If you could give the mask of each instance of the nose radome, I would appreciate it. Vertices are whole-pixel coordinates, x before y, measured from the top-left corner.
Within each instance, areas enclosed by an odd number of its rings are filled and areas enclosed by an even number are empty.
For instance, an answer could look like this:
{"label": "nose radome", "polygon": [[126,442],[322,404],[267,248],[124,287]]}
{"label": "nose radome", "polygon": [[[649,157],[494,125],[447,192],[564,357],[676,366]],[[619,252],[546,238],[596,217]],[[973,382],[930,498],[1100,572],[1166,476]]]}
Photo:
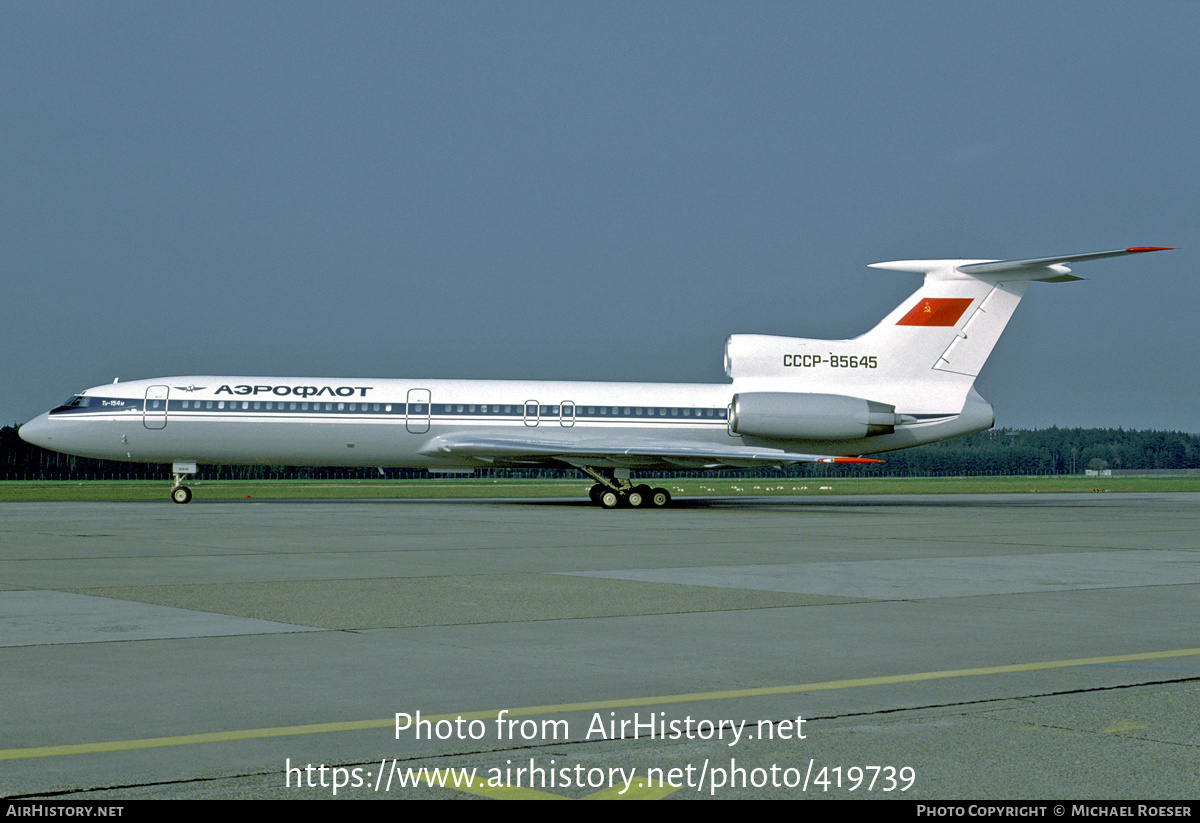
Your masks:
{"label": "nose radome", "polygon": [[19,436],[27,442],[45,448],[51,448],[48,427],[49,412],[40,415],[20,426],[18,430]]}

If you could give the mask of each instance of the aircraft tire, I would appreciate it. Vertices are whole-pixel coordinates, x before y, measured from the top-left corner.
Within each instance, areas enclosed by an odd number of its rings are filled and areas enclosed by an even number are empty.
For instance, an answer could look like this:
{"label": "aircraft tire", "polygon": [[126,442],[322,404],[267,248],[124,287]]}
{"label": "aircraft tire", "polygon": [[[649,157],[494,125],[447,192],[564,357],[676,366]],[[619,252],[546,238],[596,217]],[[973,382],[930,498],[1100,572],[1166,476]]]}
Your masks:
{"label": "aircraft tire", "polygon": [[669,491],[664,488],[655,488],[650,493],[648,497],[651,508],[664,508],[670,504],[671,498]]}
{"label": "aircraft tire", "polygon": [[639,486],[629,491],[626,497],[626,502],[629,507],[634,508],[641,508],[648,502],[648,496],[643,494],[642,487]]}
{"label": "aircraft tire", "polygon": [[187,504],[192,499],[192,491],[186,486],[180,486],[173,489],[171,493],[172,501],[178,504]]}
{"label": "aircraft tire", "polygon": [[610,489],[604,489],[599,496],[599,505],[605,509],[616,509],[622,502],[622,496]]}
{"label": "aircraft tire", "polygon": [[606,488],[600,484],[596,484],[589,488],[589,495],[591,502],[598,504],[600,501],[600,496]]}

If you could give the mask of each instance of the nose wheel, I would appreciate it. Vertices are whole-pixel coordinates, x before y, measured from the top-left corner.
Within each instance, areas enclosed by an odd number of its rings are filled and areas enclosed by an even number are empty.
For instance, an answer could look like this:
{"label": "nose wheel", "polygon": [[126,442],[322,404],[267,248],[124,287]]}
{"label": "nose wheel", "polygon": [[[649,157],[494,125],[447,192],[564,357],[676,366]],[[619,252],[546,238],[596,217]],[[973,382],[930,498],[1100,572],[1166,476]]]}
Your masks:
{"label": "nose wheel", "polygon": [[172,464],[173,483],[170,495],[173,502],[177,504],[187,504],[192,498],[192,491],[182,483],[188,475],[197,473],[197,464],[190,461],[177,461]]}

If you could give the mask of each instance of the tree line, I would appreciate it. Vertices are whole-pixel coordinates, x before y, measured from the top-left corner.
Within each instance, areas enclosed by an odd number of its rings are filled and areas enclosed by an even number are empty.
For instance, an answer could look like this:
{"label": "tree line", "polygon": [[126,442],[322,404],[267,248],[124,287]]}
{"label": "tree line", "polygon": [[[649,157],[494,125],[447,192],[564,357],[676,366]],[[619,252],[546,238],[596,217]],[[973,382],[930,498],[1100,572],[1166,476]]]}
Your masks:
{"label": "tree line", "polygon": [[[835,476],[894,477],[995,475],[1076,475],[1087,469],[1146,470],[1200,469],[1200,435],[1166,431],[1053,427],[1039,430],[996,429],[938,443],[877,455],[884,463],[857,465],[801,464],[777,470],[722,470],[721,476]],[[16,426],[0,427],[0,480],[64,480],[129,479],[170,480],[170,465],[130,463],[76,457],[42,449],[19,439]],[[201,464],[198,479],[414,479],[431,476],[425,469],[364,468],[224,465]],[[537,469],[492,469],[475,473],[487,477],[553,478],[577,475],[573,470]],[[642,472],[634,475],[655,476],[662,473]]]}

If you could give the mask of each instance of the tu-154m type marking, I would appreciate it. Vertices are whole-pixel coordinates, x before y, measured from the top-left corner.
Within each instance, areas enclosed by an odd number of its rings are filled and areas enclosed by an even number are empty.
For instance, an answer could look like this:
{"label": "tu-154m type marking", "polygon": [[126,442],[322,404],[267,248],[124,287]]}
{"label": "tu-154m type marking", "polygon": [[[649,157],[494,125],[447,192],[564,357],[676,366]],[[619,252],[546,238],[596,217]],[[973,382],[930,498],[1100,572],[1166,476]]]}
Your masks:
{"label": "tu-154m type marking", "polygon": [[910,260],[872,264],[876,268],[924,274],[924,284],[869,332],[847,341],[733,334],[726,343],[725,367],[731,383],[713,385],[582,382],[185,376],[118,382],[86,390],[21,427],[19,435],[33,444],[75,455],[124,461],[173,463],[173,500],[188,503],[192,493],[182,482],[200,463],[423,467],[434,471],[498,467],[578,468],[596,480],[590,497],[604,508],[668,505],[668,491],[630,482],[630,470],[687,470],[788,465],[803,462],[876,462],[865,456],[979,432],[993,426],[993,408],[974,390],[974,382],[1029,283],[1077,280],[1063,264],[1160,250],[1164,247],[1134,248],[1027,260]]}

